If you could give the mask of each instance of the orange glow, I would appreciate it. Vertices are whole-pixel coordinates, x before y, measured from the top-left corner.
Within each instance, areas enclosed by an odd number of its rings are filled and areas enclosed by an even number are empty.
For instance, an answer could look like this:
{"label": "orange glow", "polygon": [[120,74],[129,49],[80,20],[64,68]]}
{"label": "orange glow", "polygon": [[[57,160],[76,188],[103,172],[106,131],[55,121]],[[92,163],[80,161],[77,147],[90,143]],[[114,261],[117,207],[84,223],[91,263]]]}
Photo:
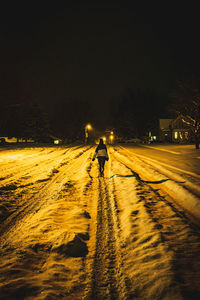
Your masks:
{"label": "orange glow", "polygon": [[91,130],[92,128],[91,124],[87,124],[86,127],[87,130]]}

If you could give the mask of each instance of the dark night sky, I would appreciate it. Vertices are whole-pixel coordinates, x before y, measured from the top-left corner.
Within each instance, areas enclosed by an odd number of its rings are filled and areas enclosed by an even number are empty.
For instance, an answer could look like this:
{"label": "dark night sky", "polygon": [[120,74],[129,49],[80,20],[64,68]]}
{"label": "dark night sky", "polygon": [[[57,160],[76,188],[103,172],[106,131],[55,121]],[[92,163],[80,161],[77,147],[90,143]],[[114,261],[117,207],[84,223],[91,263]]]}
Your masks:
{"label": "dark night sky", "polygon": [[91,2],[83,1],[54,1],[54,4],[28,1],[23,3],[19,1],[9,2],[0,7],[1,33],[0,61],[1,65],[1,93],[1,101],[5,101],[5,95],[20,97],[26,95],[31,95],[43,103],[48,103],[50,111],[53,111],[55,105],[63,99],[80,99],[87,100],[106,111],[106,104],[109,99],[118,95],[125,88],[150,88],[162,95],[166,95],[173,89],[176,77],[192,74],[199,74],[200,63],[199,56],[199,26],[198,9],[190,3],[186,6],[181,2],[175,6],[175,1],[171,5],[167,2],[168,7],[162,3],[153,6],[152,1],[148,4],[144,1],[139,5],[131,4],[127,1],[95,1]]}

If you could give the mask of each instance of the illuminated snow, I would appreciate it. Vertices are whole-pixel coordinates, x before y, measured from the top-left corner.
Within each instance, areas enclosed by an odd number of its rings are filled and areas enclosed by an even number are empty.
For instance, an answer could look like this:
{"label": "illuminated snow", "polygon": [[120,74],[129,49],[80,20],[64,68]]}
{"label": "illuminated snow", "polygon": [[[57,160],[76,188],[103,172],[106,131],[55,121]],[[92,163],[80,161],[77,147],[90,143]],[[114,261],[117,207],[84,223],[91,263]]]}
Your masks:
{"label": "illuminated snow", "polygon": [[[116,299],[197,299],[200,295],[200,235],[199,231],[200,203],[199,175],[194,170],[182,172],[180,168],[148,157],[148,147],[145,154],[136,153],[132,147],[109,147],[109,160],[106,164],[104,178],[99,178],[97,162],[91,162],[95,147],[86,146],[78,147],[58,147],[5,150],[0,151],[0,219],[1,223],[0,232],[0,299],[107,299],[111,298]],[[176,155],[177,150],[171,150],[171,155]]]}

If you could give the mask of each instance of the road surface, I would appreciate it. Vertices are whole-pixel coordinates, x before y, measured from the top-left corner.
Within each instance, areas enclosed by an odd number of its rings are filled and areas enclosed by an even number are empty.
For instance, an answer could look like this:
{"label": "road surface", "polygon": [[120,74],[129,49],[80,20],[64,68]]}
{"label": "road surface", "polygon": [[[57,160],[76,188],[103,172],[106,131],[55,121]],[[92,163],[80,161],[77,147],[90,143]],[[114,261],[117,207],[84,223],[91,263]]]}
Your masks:
{"label": "road surface", "polygon": [[191,146],[118,146],[108,147],[109,160],[106,164],[104,177],[99,177],[97,162],[91,162],[95,147],[81,145],[73,147],[43,147],[20,149],[1,149],[0,156],[0,299],[140,299],[144,300],[169,299],[200,299],[200,174],[199,170],[200,154]]}

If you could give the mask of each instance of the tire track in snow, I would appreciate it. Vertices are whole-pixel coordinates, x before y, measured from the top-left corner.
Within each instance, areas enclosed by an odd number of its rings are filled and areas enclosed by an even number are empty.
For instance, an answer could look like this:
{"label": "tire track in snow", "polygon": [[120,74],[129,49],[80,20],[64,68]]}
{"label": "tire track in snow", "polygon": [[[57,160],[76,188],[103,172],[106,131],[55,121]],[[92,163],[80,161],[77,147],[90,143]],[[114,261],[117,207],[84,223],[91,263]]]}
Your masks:
{"label": "tire track in snow", "polygon": [[[130,154],[133,155],[143,163],[151,168],[153,167],[155,169],[161,174],[171,179],[178,184],[182,186],[187,190],[195,195],[195,196],[200,197],[200,190],[199,185],[200,175],[193,173],[195,172],[190,172],[170,165],[145,156],[143,155],[137,154],[130,151],[125,148],[120,146],[119,148],[126,152],[126,153],[130,155],[128,157],[126,156],[131,161]],[[124,154],[120,152],[119,153],[124,156]],[[184,174],[184,178],[183,180],[182,174]],[[114,150],[118,152],[117,148]],[[187,181],[185,181],[185,178],[187,178]]]}
{"label": "tire track in snow", "polygon": [[[35,163],[40,159],[40,160],[44,159],[48,157],[48,160],[53,151],[49,149],[45,151],[44,150],[38,151],[38,149],[36,149],[37,152],[35,154],[33,151],[35,151],[35,148],[34,150],[25,150],[21,149],[17,152],[18,154],[20,150],[23,153],[19,154],[8,155],[8,153],[7,156],[12,158],[13,156],[13,160],[5,162],[0,165],[5,168],[6,168],[6,172],[10,172],[9,173],[9,176],[12,175],[16,174],[23,169],[23,170],[27,170],[24,168],[28,168],[31,166],[29,165],[34,166]],[[30,155],[30,153],[31,151],[33,152]],[[11,173],[12,171],[12,174],[10,174]]]}
{"label": "tire track in snow", "polygon": [[[39,176],[40,178],[41,174],[38,172],[38,168],[42,168],[43,166],[46,170],[48,165],[52,166],[52,160],[55,164],[54,168],[59,167],[60,164],[65,164],[65,159],[62,157],[65,156],[65,155],[78,150],[78,151],[84,146],[80,145],[82,146],[70,147],[66,148],[68,149],[62,148],[53,148],[53,150],[46,148],[48,149],[43,149],[36,153],[26,155],[26,153],[25,153],[21,155],[25,157],[20,161],[20,163],[18,167],[18,162],[14,161],[14,162],[7,163],[5,166],[6,176],[4,176],[1,180],[1,186],[5,186],[7,182],[11,183],[11,180],[13,184],[14,183],[19,180],[27,178],[28,179],[29,174],[31,171],[31,175]],[[8,164],[12,164],[9,168]],[[36,150],[35,148],[32,150]],[[29,151],[30,153],[30,148]]]}
{"label": "tire track in snow", "polygon": [[163,196],[161,196],[158,189],[154,189],[150,183],[143,181],[141,183],[139,175],[128,165],[121,160],[114,154],[113,155],[117,161],[125,167],[134,174],[135,174],[135,178],[137,179],[140,184],[142,184],[142,185],[144,189],[146,185],[154,194],[155,192],[155,196],[156,196],[166,203],[167,206],[171,207],[171,208],[175,213],[179,215],[179,217],[184,219],[189,225],[190,226],[196,230],[200,230],[200,226],[198,223],[194,222],[191,220],[191,216],[187,214],[183,207],[178,204],[170,197],[169,196],[170,200],[168,200]]}
{"label": "tire track in snow", "polygon": [[85,299],[128,299],[126,288],[125,280],[123,272],[123,265],[121,256],[120,245],[119,226],[120,228],[119,219],[117,218],[116,203],[111,203],[114,201],[110,195],[109,189],[106,182],[103,178],[99,178],[98,186],[99,188],[97,211],[96,240],[93,266],[90,291],[89,291]]}
{"label": "tire track in snow", "polygon": [[1,186],[5,186],[7,183],[12,184],[10,183],[15,183],[20,180],[22,179],[28,178],[30,171],[32,176],[35,175],[41,177],[41,175],[38,171],[38,168],[42,168],[43,167],[47,168],[47,167],[49,163],[52,167],[52,160],[56,159],[56,165],[58,164],[57,160],[59,159],[61,161],[63,160],[62,155],[63,155],[71,150],[72,151],[74,150],[69,148],[66,152],[64,149],[59,149],[59,154],[55,149],[52,151],[48,151],[47,153],[43,153],[41,158],[40,152],[35,154],[33,160],[31,157],[33,156],[29,155],[26,158],[25,162],[21,163],[20,162],[20,166],[17,166],[15,161],[15,166],[11,168],[6,168],[6,172],[8,173],[5,177],[1,182]]}
{"label": "tire track in snow", "polygon": [[[199,251],[200,247],[200,228],[195,224],[185,215],[184,211],[175,205],[160,194],[158,189],[154,189],[151,185],[140,181],[136,176],[136,180],[138,180],[138,184],[137,193],[141,199],[138,202],[142,203],[150,220],[155,232],[157,232],[160,237],[156,244],[162,243],[165,248],[170,255],[171,272],[173,276],[172,280],[174,288],[178,287],[181,295],[182,299],[191,299],[191,294],[193,299],[200,299],[200,290],[199,286],[200,282],[200,255]],[[115,156],[116,160],[126,168],[132,171],[132,169]],[[138,215],[138,210],[132,213],[134,214]]]}
{"label": "tire track in snow", "polygon": [[[191,294],[193,299],[199,299],[200,295],[199,282],[200,284],[200,255],[199,251],[200,247],[200,231],[198,227],[192,223],[190,221],[184,214],[184,212],[180,212],[177,208],[164,197],[160,195],[158,190],[154,190],[151,186],[149,191],[154,193],[152,194],[147,194],[142,199],[145,208],[150,218],[154,224],[154,228],[159,232],[163,245],[167,246],[170,252],[172,251],[171,257],[172,255],[171,267],[173,275],[173,283],[179,286],[183,299],[191,299]],[[142,190],[144,193],[144,186]]]}
{"label": "tire track in snow", "polygon": [[[87,171],[90,179],[86,187],[86,191],[89,202],[88,209],[92,218],[89,227],[89,231],[90,239],[88,245],[89,253],[84,262],[86,285],[84,299],[130,299],[127,295],[126,279],[123,272],[123,259],[121,251],[121,235],[120,223],[118,213],[118,206],[115,191],[114,181],[108,184],[105,179],[96,177],[96,173],[99,169],[92,163],[88,166]],[[110,171],[111,163],[111,159],[109,162],[109,166],[104,172]]]}
{"label": "tire track in snow", "polygon": [[[14,212],[1,224],[0,233],[0,237],[1,245],[5,239],[6,240],[7,236],[7,232],[15,225],[20,222],[21,219],[31,213],[37,213],[44,204],[50,199],[56,198],[60,190],[62,190],[63,185],[66,181],[66,179],[69,175],[70,170],[74,170],[79,163],[79,159],[83,160],[82,156],[86,156],[86,161],[88,153],[86,152],[91,148],[87,148],[86,150],[81,152],[74,163],[71,158],[70,161],[71,165],[67,166],[62,165],[58,173],[54,173],[54,175],[50,177],[49,181],[43,183],[43,187],[36,194],[32,196],[24,202],[22,207],[17,208],[15,212]],[[76,172],[75,170],[72,174]]]}
{"label": "tire track in snow", "polygon": [[[68,234],[65,231],[58,236],[59,248],[51,241],[46,240],[41,237],[41,241],[35,236],[29,247],[27,248],[27,240],[30,240],[29,235],[21,241],[26,243],[22,243],[22,248],[16,249],[17,257],[12,266],[13,274],[19,265],[19,256],[25,256],[22,263],[20,258],[21,269],[26,271],[27,259],[29,262],[29,252],[32,257],[29,265],[28,274],[23,281],[23,285],[27,290],[30,289],[30,292],[29,296],[35,299],[41,299],[45,299],[57,294],[57,299],[63,298],[64,299],[82,299],[81,296],[84,290],[84,279],[83,281],[84,268],[80,268],[81,264],[81,252],[79,248],[80,243],[74,245],[73,251],[75,251],[74,257],[76,255],[77,251],[80,252],[80,257],[76,258],[71,257],[67,257],[67,253],[65,253],[69,235],[73,233],[73,229],[77,230],[77,225],[74,223],[74,229],[72,225]],[[58,226],[65,227],[67,223],[67,219],[62,225],[62,220],[65,216],[68,204],[72,205],[71,201],[74,201],[75,206],[82,207],[83,211],[82,218],[88,218],[88,214],[84,214],[87,201],[83,200],[83,202],[77,204],[77,198],[81,195],[79,189],[80,185],[77,181],[77,177],[82,173],[83,183],[83,189],[87,191],[87,181],[84,179],[86,171],[82,170],[82,166],[86,169],[88,164],[90,152],[84,151],[80,157],[74,161],[68,170],[68,176],[66,176],[65,182],[62,186],[61,192],[57,191],[58,195],[54,198],[49,199],[48,205],[50,209],[46,214],[39,216],[38,220],[33,220],[34,227],[29,226],[29,230],[39,227],[44,222],[45,227],[42,226],[44,233],[50,230],[53,237]],[[18,292],[18,285],[14,281],[10,290],[9,289],[9,285],[5,284],[1,289],[2,295],[8,295],[9,299]],[[81,229],[79,233],[75,235],[76,240],[84,238],[87,234],[81,234]],[[35,293],[30,288],[35,284],[36,287],[35,292],[36,294],[34,298],[31,293]],[[54,209],[53,215],[57,217],[51,221],[52,215],[51,204]],[[64,169],[60,169],[60,176],[62,172],[66,173]],[[20,275],[23,276],[23,273],[16,275],[20,280]],[[1,249],[7,253],[7,244],[6,248]],[[11,273],[11,280],[13,280],[14,275]],[[71,272],[71,276],[67,277],[69,272]],[[21,223],[26,225],[26,220]],[[73,277],[78,277],[77,282]],[[26,231],[27,226],[22,228]],[[57,178],[57,180],[62,180],[62,178]],[[52,222],[47,223],[48,219]],[[18,248],[20,244],[20,237],[19,241]],[[3,273],[1,278],[4,278]]]}
{"label": "tire track in snow", "polygon": [[[171,199],[174,203],[179,209],[179,211],[184,211],[183,215],[184,214],[194,223],[198,226],[200,226],[200,220],[199,222],[200,214],[199,209],[200,205],[198,200],[199,198],[200,188],[196,185],[194,186],[191,182],[187,182],[177,181],[183,179],[179,177],[178,179],[173,177],[177,177],[177,175],[171,173],[165,173],[168,171],[163,169],[161,173],[161,171],[156,172],[156,177],[165,174],[165,176],[169,175],[168,176],[171,181],[166,183],[160,187],[165,195]],[[152,179],[150,176],[155,176],[155,169],[158,168],[159,170],[159,161],[156,167],[156,165],[152,169],[152,165],[149,169],[149,163],[140,159],[140,158],[136,157],[136,163],[132,158],[128,157],[124,154],[115,149],[114,148],[113,153],[116,159],[125,164],[126,164],[129,169],[134,174],[140,178],[138,174],[132,170],[133,163],[136,169],[140,171],[147,180]]]}

